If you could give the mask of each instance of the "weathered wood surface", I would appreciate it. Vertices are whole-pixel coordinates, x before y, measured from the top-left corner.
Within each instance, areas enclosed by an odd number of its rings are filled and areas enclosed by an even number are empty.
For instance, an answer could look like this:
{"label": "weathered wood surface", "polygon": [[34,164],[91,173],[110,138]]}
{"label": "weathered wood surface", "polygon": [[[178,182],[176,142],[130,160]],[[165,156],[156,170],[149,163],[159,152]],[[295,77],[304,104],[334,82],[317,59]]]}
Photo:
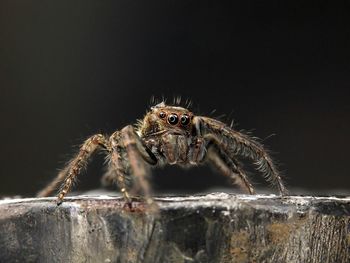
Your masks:
{"label": "weathered wood surface", "polygon": [[282,198],[271,195],[261,195],[253,196],[216,193],[202,196],[158,198],[159,215],[149,212],[142,203],[135,202],[133,212],[126,208],[120,198],[107,196],[87,197],[81,196],[69,198],[58,208],[55,204],[53,198],[5,200],[0,201],[0,262],[120,262],[175,263],[255,262],[350,262],[350,198],[293,196]]}

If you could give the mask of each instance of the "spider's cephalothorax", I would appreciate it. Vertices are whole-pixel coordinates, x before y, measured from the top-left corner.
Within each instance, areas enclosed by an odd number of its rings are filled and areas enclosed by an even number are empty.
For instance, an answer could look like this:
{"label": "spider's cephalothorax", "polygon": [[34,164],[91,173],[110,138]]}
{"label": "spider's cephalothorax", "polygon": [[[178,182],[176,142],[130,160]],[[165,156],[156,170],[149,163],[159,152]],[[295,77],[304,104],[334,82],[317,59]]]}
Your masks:
{"label": "spider's cephalothorax", "polygon": [[146,148],[150,150],[157,160],[158,164],[195,164],[199,164],[199,159],[203,157],[205,147],[198,147],[197,143],[196,128],[195,130],[193,119],[194,117],[192,113],[186,109],[174,106],[167,106],[163,103],[161,103],[151,108],[151,111],[147,113],[143,120],[139,122],[136,132],[146,147]]}
{"label": "spider's cephalothorax", "polygon": [[[109,163],[107,172],[104,176],[104,181],[117,183],[126,201],[131,202],[129,192],[135,193],[141,190],[147,199],[151,202],[149,185],[147,179],[149,172],[149,167],[170,164],[178,164],[184,166],[197,165],[203,163],[210,163],[223,174],[230,177],[233,182],[250,194],[254,194],[254,189],[237,158],[241,157],[250,159],[256,164],[256,169],[263,173],[266,179],[277,187],[281,195],[287,193],[282,180],[270,156],[260,143],[247,135],[237,131],[217,120],[207,117],[195,115],[187,109],[177,106],[168,106],[163,102],[153,107],[136,126],[129,125],[120,130],[115,132],[109,137],[99,134],[90,137],[82,145],[78,153],[48,186],[40,192],[38,196],[49,196],[61,182],[62,184],[58,194],[58,203],[60,203],[71,188],[77,176],[89,158],[97,149],[105,150]],[[133,181],[132,187],[129,181]]]}

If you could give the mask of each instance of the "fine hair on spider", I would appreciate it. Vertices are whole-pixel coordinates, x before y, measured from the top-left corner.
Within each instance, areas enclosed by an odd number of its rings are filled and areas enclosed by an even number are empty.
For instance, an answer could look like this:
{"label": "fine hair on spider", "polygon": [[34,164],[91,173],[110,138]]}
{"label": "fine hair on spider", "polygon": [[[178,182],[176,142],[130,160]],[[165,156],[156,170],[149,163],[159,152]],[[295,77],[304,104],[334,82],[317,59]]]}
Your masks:
{"label": "fine hair on spider", "polygon": [[60,204],[71,189],[79,174],[93,154],[100,151],[106,155],[107,163],[107,171],[103,177],[103,181],[117,184],[127,204],[131,206],[132,196],[137,193],[141,193],[148,204],[152,204],[151,190],[148,180],[151,167],[161,167],[167,165],[179,165],[183,167],[189,167],[194,165],[207,164],[211,165],[222,174],[230,178],[232,182],[249,194],[254,194],[255,190],[240,162],[239,158],[251,160],[256,170],[262,174],[266,180],[276,187],[281,195],[288,194],[277,168],[268,152],[256,138],[234,129],[232,124],[226,124],[214,118],[196,115],[187,108],[191,105],[191,101],[185,101],[185,106],[180,106],[181,98],[177,97],[169,106],[164,100],[157,103],[153,97],[152,102],[153,104],[142,119],[137,121],[135,125],[128,125],[120,130],[116,131],[109,136],[98,134],[89,137],[81,146],[78,152],[50,184],[37,194],[41,197],[50,196],[60,186],[57,196],[57,203]]}

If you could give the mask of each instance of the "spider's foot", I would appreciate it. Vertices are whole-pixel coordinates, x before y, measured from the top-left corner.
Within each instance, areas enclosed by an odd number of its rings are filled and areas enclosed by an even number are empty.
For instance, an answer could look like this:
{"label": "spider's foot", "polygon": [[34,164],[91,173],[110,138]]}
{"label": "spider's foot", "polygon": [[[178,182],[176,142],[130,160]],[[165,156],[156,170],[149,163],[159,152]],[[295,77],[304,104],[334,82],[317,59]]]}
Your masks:
{"label": "spider's foot", "polygon": [[63,201],[64,196],[62,193],[58,195],[56,202],[57,206],[60,206],[61,205]]}

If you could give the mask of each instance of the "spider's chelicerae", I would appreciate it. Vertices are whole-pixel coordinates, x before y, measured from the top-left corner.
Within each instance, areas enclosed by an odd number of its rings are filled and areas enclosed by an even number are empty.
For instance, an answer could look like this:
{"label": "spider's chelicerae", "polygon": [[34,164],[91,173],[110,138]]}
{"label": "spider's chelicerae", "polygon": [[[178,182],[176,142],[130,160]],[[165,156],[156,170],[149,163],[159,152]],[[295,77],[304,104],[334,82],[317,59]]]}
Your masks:
{"label": "spider's chelicerae", "polygon": [[104,181],[117,183],[127,203],[131,205],[131,194],[141,191],[148,202],[152,202],[147,176],[151,167],[177,164],[183,166],[188,166],[206,163],[211,164],[223,174],[231,178],[233,182],[250,194],[254,194],[254,189],[237,158],[241,157],[251,159],[261,173],[265,176],[266,180],[277,186],[281,195],[285,194],[286,190],[278,171],[270,156],[261,144],[249,136],[237,131],[222,122],[208,117],[195,115],[187,109],[179,106],[170,106],[162,102],[151,108],[149,112],[135,126],[129,125],[120,130],[115,132],[109,137],[99,134],[90,137],[82,145],[78,153],[48,186],[41,191],[38,195],[42,197],[51,195],[60,183],[63,183],[58,194],[58,205],[62,202],[66,194],[70,191],[75,180],[81,170],[86,164],[89,158],[98,150],[102,150],[106,153],[108,160],[108,169],[104,177]]}

